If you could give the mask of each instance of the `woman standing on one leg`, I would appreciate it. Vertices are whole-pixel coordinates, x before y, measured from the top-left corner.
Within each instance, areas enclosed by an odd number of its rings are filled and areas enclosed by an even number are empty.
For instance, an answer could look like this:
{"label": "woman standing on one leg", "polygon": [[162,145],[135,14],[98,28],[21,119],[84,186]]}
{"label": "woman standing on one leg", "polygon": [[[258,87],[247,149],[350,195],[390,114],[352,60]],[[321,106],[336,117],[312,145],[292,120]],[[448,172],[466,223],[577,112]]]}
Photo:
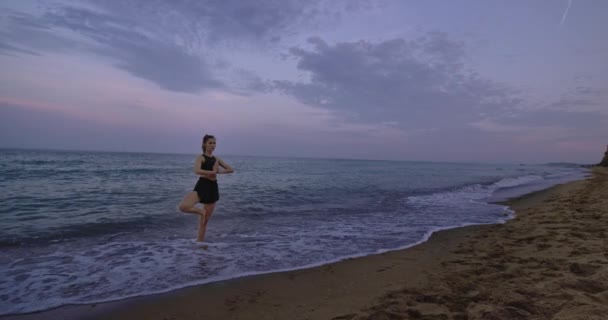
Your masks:
{"label": "woman standing on one leg", "polygon": [[[216,203],[219,199],[219,193],[217,181],[217,174],[226,174],[234,172],[233,168],[221,159],[213,155],[216,145],[216,140],[214,136],[210,135],[205,135],[202,144],[203,154],[198,156],[195,161],[194,168],[194,173],[200,176],[200,177],[193,190],[186,195],[179,205],[180,211],[199,215],[199,227],[197,241],[203,241],[205,234],[207,224],[213,212]],[[202,209],[195,206],[199,202],[204,204]]]}

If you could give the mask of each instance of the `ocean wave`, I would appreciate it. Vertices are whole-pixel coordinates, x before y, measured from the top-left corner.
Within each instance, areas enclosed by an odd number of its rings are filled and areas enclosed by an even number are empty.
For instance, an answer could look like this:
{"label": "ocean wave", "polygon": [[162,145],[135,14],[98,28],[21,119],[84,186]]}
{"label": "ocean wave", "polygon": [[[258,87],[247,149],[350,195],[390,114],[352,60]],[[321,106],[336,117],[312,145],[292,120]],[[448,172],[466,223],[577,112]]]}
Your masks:
{"label": "ocean wave", "polygon": [[543,176],[537,175],[524,175],[526,176],[521,176],[509,178],[504,178],[490,185],[489,188],[494,191],[505,188],[511,188],[529,184],[541,181],[545,179]]}
{"label": "ocean wave", "polygon": [[7,248],[23,246],[40,245],[45,245],[52,243],[70,241],[76,238],[85,238],[106,237],[111,240],[116,234],[134,232],[151,227],[158,227],[164,225],[169,218],[156,217],[156,218],[145,217],[140,219],[127,219],[118,222],[114,221],[101,220],[94,223],[82,223],[54,229],[50,228],[45,232],[38,233],[34,236],[0,236],[0,248]]}
{"label": "ocean wave", "polygon": [[472,201],[481,201],[489,198],[496,192],[509,189],[514,189],[537,184],[542,185],[550,184],[550,180],[558,178],[563,179],[570,176],[575,177],[572,173],[564,174],[554,175],[548,180],[549,175],[527,175],[502,178],[493,182],[470,184],[457,188],[449,190],[444,190],[428,194],[408,196],[406,200],[409,204],[422,205],[447,205],[460,203],[464,203]]}

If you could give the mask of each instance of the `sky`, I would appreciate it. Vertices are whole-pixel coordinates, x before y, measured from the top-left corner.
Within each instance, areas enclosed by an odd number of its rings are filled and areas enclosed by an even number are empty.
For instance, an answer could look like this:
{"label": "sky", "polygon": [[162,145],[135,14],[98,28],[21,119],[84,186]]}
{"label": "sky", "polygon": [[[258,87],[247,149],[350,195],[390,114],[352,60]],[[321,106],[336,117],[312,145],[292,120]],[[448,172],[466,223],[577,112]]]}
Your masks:
{"label": "sky", "polygon": [[201,139],[206,133],[217,136],[217,154],[295,157],[470,162],[562,162],[599,163],[608,141],[608,0],[461,0],[457,1],[357,0],[183,0],[65,1],[3,0],[0,4],[0,147],[200,154]]}

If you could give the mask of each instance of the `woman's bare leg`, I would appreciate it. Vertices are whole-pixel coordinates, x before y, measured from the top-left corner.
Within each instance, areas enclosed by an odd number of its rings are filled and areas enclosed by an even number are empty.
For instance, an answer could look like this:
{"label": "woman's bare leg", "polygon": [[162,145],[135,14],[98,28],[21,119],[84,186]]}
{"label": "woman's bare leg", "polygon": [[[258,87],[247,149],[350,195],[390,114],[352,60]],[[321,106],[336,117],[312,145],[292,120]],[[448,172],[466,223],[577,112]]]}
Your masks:
{"label": "woman's bare leg", "polygon": [[188,193],[180,203],[179,206],[179,210],[182,212],[187,213],[191,213],[196,214],[201,216],[201,217],[205,215],[205,210],[194,206],[200,201],[197,192],[193,191],[189,193]]}
{"label": "woman's bare leg", "polygon": [[204,239],[206,231],[207,224],[212,214],[215,207],[215,203],[211,204],[204,204],[204,208],[205,214],[200,216],[199,219],[199,225],[197,241],[202,242]]}

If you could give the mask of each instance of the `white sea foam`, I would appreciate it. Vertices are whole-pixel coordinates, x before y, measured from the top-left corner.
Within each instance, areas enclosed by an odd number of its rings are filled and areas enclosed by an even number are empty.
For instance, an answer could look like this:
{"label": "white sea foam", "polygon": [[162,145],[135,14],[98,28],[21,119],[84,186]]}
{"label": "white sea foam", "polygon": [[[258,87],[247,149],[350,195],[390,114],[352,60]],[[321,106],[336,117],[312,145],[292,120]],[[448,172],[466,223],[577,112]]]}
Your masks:
{"label": "white sea foam", "polygon": [[489,185],[476,184],[460,188],[456,190],[438,192],[427,195],[409,196],[406,200],[409,204],[418,205],[443,206],[448,205],[463,205],[471,202],[490,198],[497,190],[519,187],[541,182],[546,181],[542,176],[536,175],[527,175],[523,176],[504,178]]}
{"label": "white sea foam", "polygon": [[190,239],[176,239],[157,241],[126,241],[119,236],[111,243],[93,244],[89,242],[64,244],[56,244],[52,252],[30,258],[20,258],[5,266],[0,267],[0,278],[5,280],[0,286],[0,314],[22,313],[43,310],[65,304],[77,304],[109,301],[142,295],[165,292],[183,287],[251,275],[313,267],[346,259],[374,254],[412,246],[427,240],[433,232],[474,223],[454,223],[437,227],[428,226],[406,227],[408,222],[394,223],[403,213],[395,212],[393,216],[388,215],[380,221],[371,215],[366,219],[354,219],[350,221],[333,221],[317,224],[313,221],[297,230],[288,228],[291,232],[277,232],[286,236],[272,238],[269,232],[253,232],[248,235],[240,234],[234,237],[218,235],[215,241],[198,243]]}

